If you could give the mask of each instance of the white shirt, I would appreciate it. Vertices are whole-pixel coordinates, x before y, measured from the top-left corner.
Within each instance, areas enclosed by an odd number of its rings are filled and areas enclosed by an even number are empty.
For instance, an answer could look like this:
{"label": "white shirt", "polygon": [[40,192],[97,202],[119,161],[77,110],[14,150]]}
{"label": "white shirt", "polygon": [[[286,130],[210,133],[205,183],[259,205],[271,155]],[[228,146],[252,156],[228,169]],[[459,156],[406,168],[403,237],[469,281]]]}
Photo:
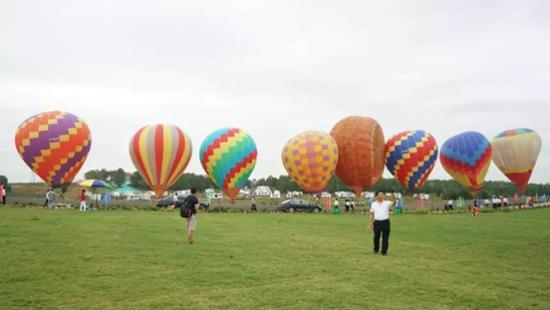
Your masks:
{"label": "white shirt", "polygon": [[373,203],[372,201],[370,212],[374,214],[374,219],[375,221],[379,221],[388,220],[389,218],[389,211],[390,207],[394,204],[390,201],[377,202],[379,201],[374,201]]}

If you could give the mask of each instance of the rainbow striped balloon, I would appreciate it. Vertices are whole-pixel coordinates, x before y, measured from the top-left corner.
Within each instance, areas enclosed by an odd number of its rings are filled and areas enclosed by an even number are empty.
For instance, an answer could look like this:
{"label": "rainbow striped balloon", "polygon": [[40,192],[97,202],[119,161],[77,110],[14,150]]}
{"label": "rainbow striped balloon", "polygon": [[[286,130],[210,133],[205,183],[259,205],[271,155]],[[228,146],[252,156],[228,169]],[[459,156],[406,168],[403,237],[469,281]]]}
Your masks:
{"label": "rainbow striped balloon", "polygon": [[490,142],[481,133],[470,131],[449,138],[444,144],[441,150],[440,159],[441,163],[444,168],[455,180],[475,193],[482,188],[486,174],[490,165],[492,156],[492,148]]}
{"label": "rainbow striped balloon", "polygon": [[436,141],[432,135],[420,130],[406,131],[399,133],[391,138],[386,144],[385,149],[386,167],[405,188],[411,190],[421,188],[433,169],[438,155],[438,147]]}
{"label": "rainbow striped balloon", "polygon": [[192,152],[192,145],[190,139],[182,130],[175,126],[159,124],[157,125],[145,126],[138,131],[131,140],[129,149],[131,158],[135,166],[151,189],[160,197],[168,189],[181,177],[190,160]]}
{"label": "rainbow striped balloon", "polygon": [[200,148],[200,158],[202,166],[217,187],[223,190],[228,196],[232,198],[236,197],[240,190],[245,184],[252,172],[256,164],[257,152],[256,144],[250,135],[238,128],[222,128],[210,134],[203,142]]}
{"label": "rainbow striped balloon", "polygon": [[70,184],[86,160],[91,147],[91,133],[85,122],[73,114],[57,111],[40,113],[23,122],[17,129],[15,137],[15,144],[18,152],[26,164],[45,182],[53,187],[62,187]]}

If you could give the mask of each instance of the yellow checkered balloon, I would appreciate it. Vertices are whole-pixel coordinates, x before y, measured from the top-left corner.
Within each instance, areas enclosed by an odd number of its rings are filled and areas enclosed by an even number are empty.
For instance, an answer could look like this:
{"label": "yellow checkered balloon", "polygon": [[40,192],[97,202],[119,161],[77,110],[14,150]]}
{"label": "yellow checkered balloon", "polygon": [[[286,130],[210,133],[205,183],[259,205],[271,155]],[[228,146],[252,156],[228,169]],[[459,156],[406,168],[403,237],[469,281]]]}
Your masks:
{"label": "yellow checkered balloon", "polygon": [[289,174],[299,185],[306,193],[320,193],[325,189],[334,173],[338,162],[338,148],[336,142],[329,134],[318,131],[306,131],[290,139],[286,144],[282,152],[282,160],[285,168]]}

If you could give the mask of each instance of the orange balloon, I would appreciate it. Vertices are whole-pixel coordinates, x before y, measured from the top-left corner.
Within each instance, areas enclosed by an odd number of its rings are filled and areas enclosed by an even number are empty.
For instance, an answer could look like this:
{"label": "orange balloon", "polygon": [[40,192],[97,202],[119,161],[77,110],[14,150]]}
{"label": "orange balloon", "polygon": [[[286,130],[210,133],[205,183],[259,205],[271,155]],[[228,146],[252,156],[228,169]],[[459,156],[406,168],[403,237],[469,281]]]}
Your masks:
{"label": "orange balloon", "polygon": [[339,159],[336,170],[337,176],[351,188],[359,198],[364,189],[377,183],[383,174],[385,162],[384,152],[385,142],[383,132],[381,127],[376,120],[368,117],[354,116],[350,116],[339,121],[333,128],[330,134],[335,139],[338,146],[339,154]]}

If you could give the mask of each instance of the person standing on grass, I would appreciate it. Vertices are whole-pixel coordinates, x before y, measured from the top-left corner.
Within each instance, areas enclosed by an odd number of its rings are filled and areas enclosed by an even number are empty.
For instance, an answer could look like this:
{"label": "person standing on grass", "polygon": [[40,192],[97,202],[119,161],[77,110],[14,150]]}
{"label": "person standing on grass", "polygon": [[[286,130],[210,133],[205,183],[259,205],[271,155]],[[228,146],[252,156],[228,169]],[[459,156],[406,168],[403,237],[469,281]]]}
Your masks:
{"label": "person standing on grass", "polygon": [[473,202],[474,205],[473,206],[471,209],[472,216],[478,216],[479,212],[478,202],[477,199],[474,199]]}
{"label": "person standing on grass", "polygon": [[50,189],[47,194],[48,207],[50,210],[53,206],[53,205],[55,198],[55,193],[53,189]]}
{"label": "person standing on grass", "polygon": [[395,205],[396,197],[392,194],[392,201],[384,200],[385,196],[383,191],[377,191],[375,196],[376,200],[371,205],[369,216],[369,221],[368,228],[373,230],[374,234],[373,241],[374,245],[373,249],[373,253],[376,254],[380,251],[380,238],[382,235],[382,245],[381,254],[385,256],[387,253],[389,247],[390,225],[389,215],[390,213],[390,208]]}
{"label": "person standing on grass", "polygon": [[3,184],[0,184],[0,196],[2,199],[2,203],[5,207],[6,203],[6,190]]}
{"label": "person standing on grass", "polygon": [[403,214],[403,202],[402,198],[403,197],[399,198],[396,193],[395,195],[396,195],[395,212],[396,216],[398,214]]}
{"label": "person standing on grass", "polygon": [[254,194],[252,197],[251,211],[255,212],[256,210],[257,212],[256,198]]}
{"label": "person standing on grass", "polygon": [[180,210],[182,217],[186,218],[187,224],[187,238],[189,244],[193,244],[193,234],[196,229],[196,224],[197,222],[196,217],[197,209],[200,205],[198,200],[196,196],[197,191],[196,187],[191,189],[191,195],[185,198],[184,204]]}
{"label": "person standing on grass", "polygon": [[175,191],[172,197],[173,203],[173,205],[170,205],[169,208],[172,209],[176,208],[176,207],[178,204],[178,193],[176,192]]}
{"label": "person standing on grass", "polygon": [[341,213],[341,211],[339,207],[337,206],[339,205],[335,205],[335,206],[332,211],[334,215],[337,215]]}
{"label": "person standing on grass", "polygon": [[43,207],[44,208],[48,207],[49,203],[49,194],[50,190],[48,189],[46,192],[45,197],[45,201]]}
{"label": "person standing on grass", "polygon": [[87,190],[83,189],[80,194],[80,211],[87,211],[86,198],[86,191]]}

